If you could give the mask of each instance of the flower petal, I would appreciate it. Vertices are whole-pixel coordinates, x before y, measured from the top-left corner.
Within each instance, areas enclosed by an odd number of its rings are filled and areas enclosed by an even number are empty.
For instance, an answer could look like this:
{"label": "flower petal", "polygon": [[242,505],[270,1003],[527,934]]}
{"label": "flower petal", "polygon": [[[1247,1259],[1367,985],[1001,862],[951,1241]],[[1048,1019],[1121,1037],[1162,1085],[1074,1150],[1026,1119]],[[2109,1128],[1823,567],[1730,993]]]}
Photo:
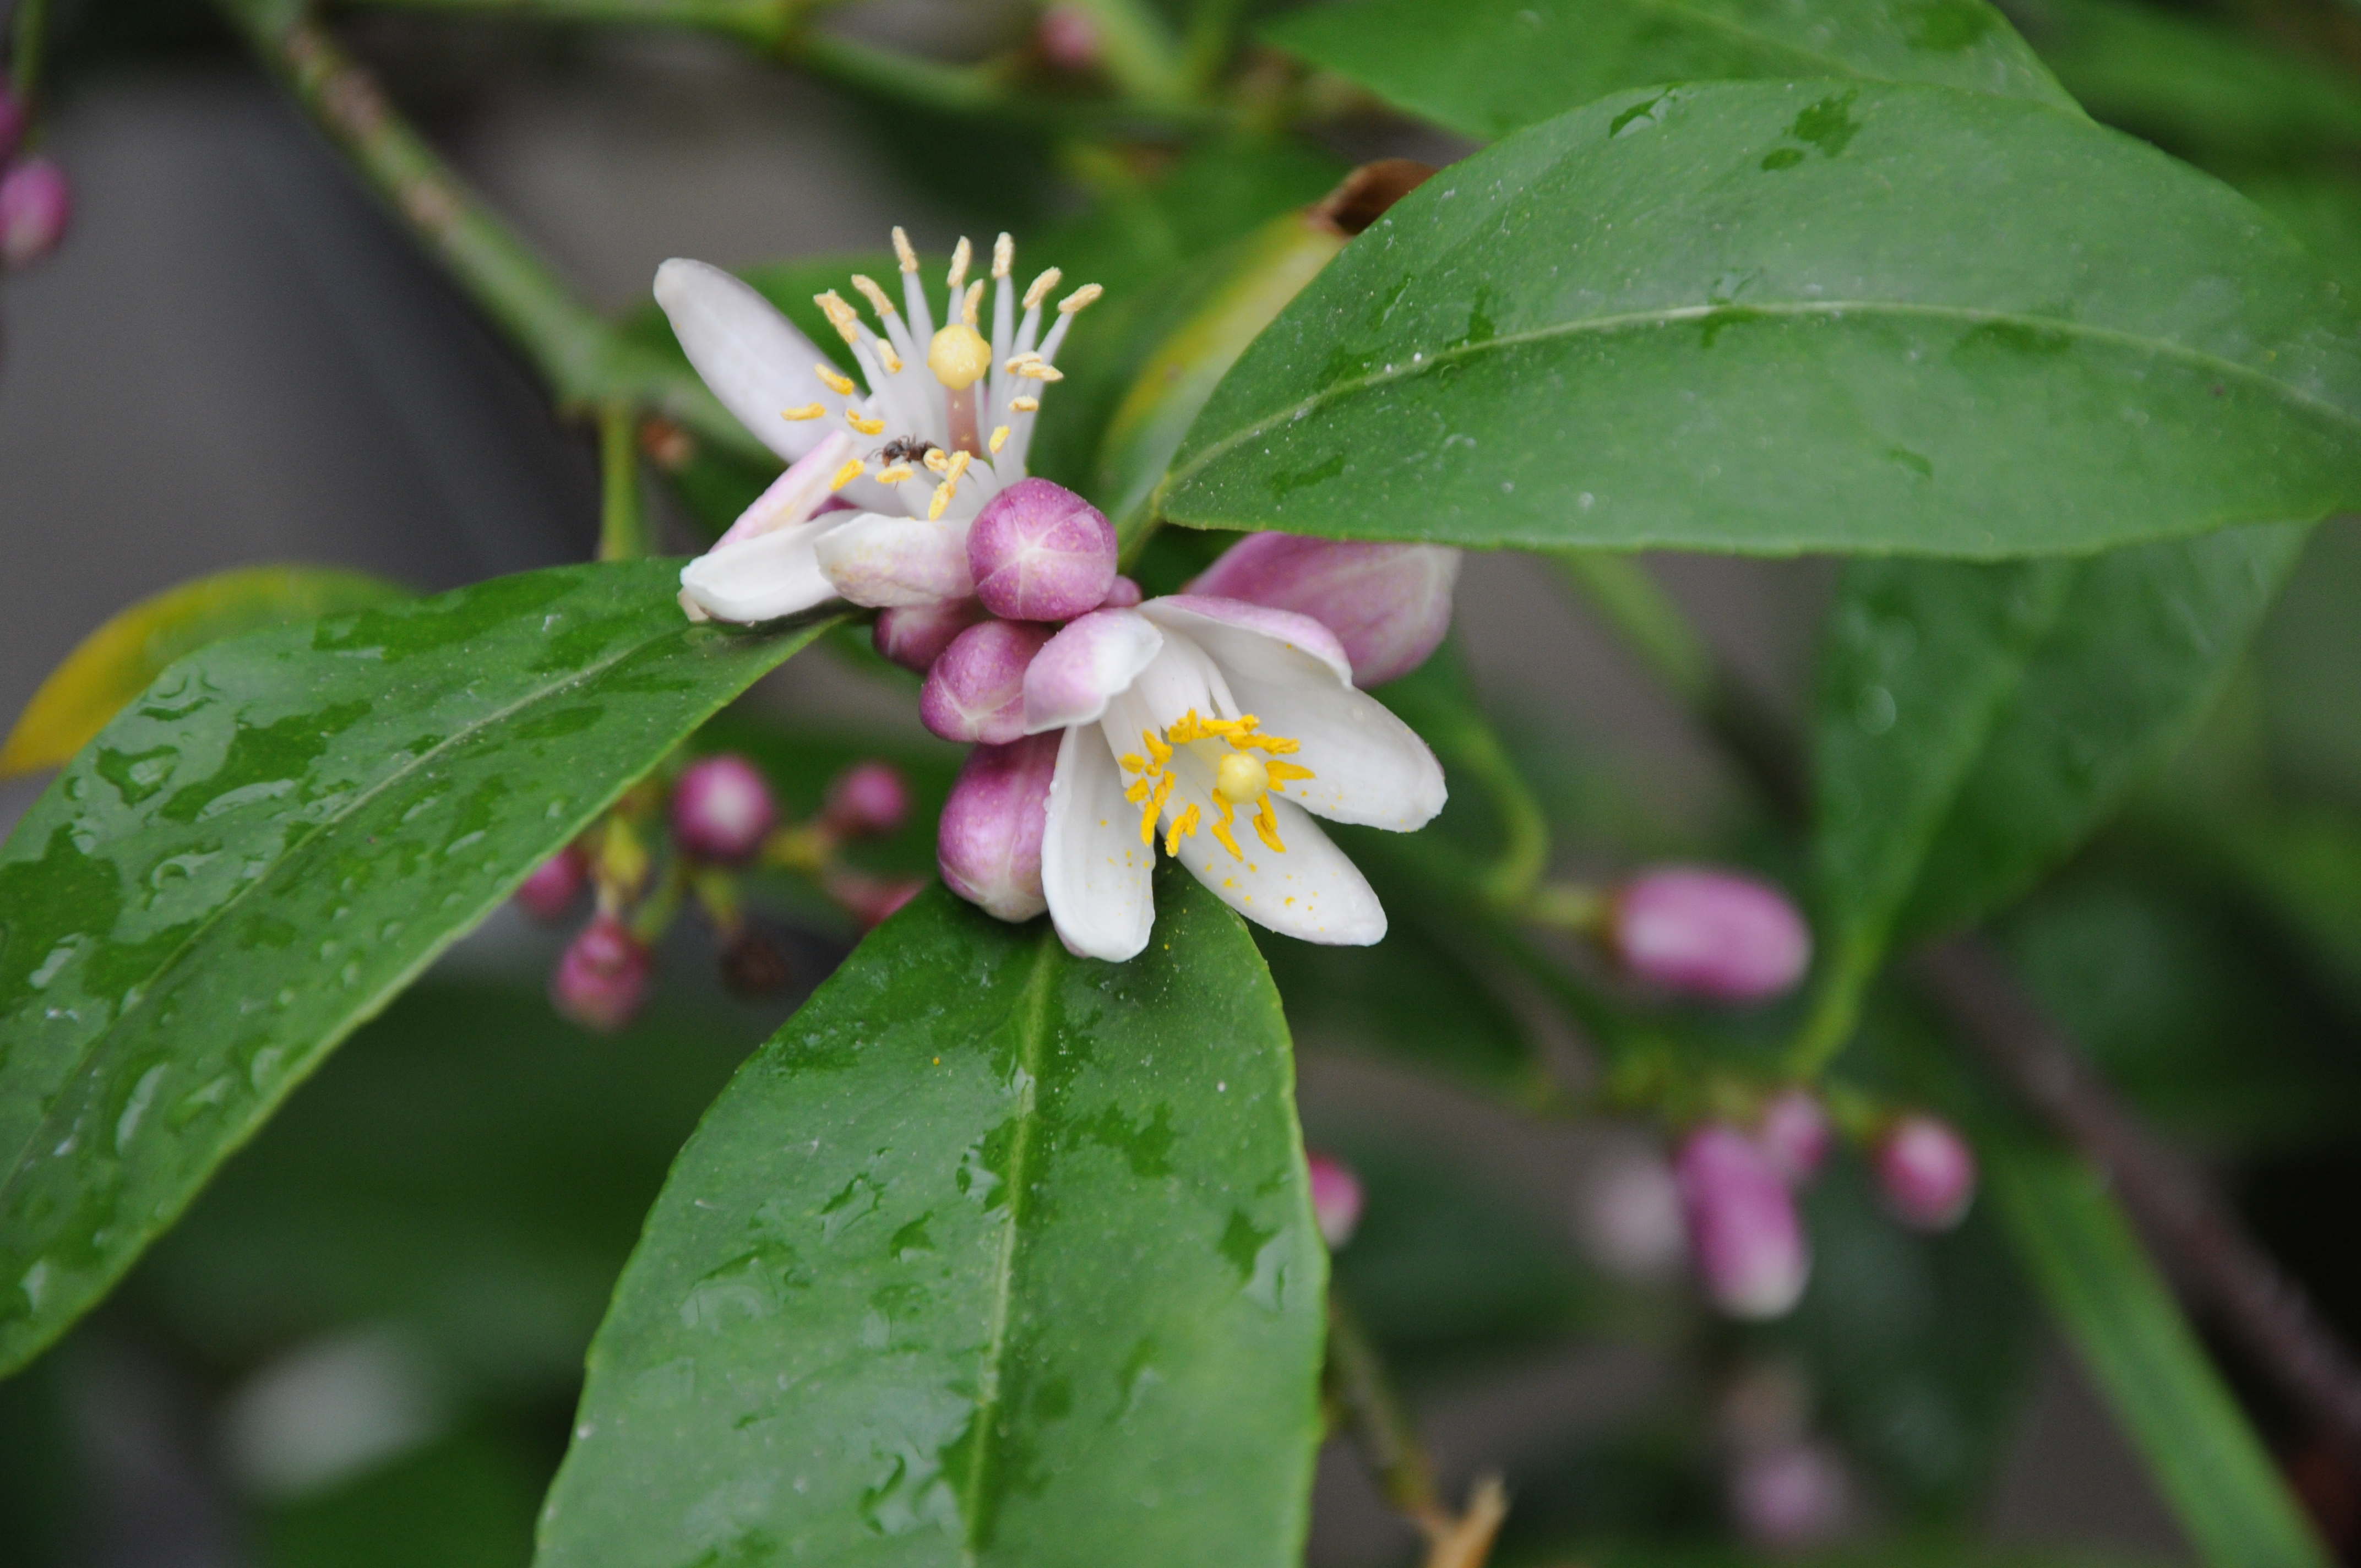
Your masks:
{"label": "flower petal", "polygon": [[1327,819],[1407,832],[1422,826],[1439,813],[1447,796],[1442,768],[1422,739],[1380,703],[1349,685],[1349,666],[1326,629],[1302,616],[1217,598],[1178,596],[1150,601],[1140,613],[1202,647],[1217,664],[1241,710],[1256,714],[1265,733],[1299,740],[1301,751],[1286,760],[1312,769],[1315,777],[1288,781],[1281,789],[1286,798]]}
{"label": "flower petal", "polygon": [[1025,724],[1027,734],[1094,721],[1104,714],[1112,696],[1129,687],[1165,645],[1162,634],[1136,610],[1098,610],[1075,620],[1052,637],[1028,667],[1024,685]]}
{"label": "flower petal", "polygon": [[833,475],[854,452],[851,435],[840,430],[829,432],[807,453],[794,462],[749,506],[716,543],[716,549],[812,520],[831,499]]}
{"label": "flower petal", "polygon": [[1141,844],[1137,828],[1139,809],[1125,800],[1123,777],[1096,725],[1067,729],[1062,737],[1050,788],[1042,847],[1042,886],[1054,926],[1070,950],[1118,963],[1135,957],[1147,946],[1154,916],[1151,881],[1155,850]]}
{"label": "flower petal", "polygon": [[790,463],[816,445],[825,432],[819,422],[788,422],[782,411],[825,400],[832,410],[843,402],[827,393],[813,370],[826,356],[754,289],[729,273],[700,261],[673,258],[660,266],[653,291],[693,366],[717,397],[761,443]]}
{"label": "flower petal", "polygon": [[744,624],[762,622],[810,609],[836,597],[836,589],[819,571],[814,549],[817,541],[844,521],[844,514],[830,513],[796,526],[778,530],[717,549],[690,562],[680,574],[685,598],[716,620]]}
{"label": "flower petal", "polygon": [[974,586],[970,571],[964,525],[943,521],[860,512],[844,521],[817,543],[818,567],[845,598],[863,607],[886,608],[928,604],[973,596]]}
{"label": "flower petal", "polygon": [[1233,831],[1244,858],[1234,857],[1207,830],[1218,815],[1213,794],[1213,768],[1186,747],[1176,751],[1171,766],[1177,782],[1161,817],[1167,828],[1193,804],[1200,809],[1198,834],[1181,840],[1179,858],[1199,881],[1244,916],[1281,934],[1317,944],[1367,946],[1383,939],[1388,920],[1377,894],[1358,870],[1309,815],[1283,797],[1270,797],[1283,852],[1272,851],[1257,835],[1244,808],[1239,810]]}

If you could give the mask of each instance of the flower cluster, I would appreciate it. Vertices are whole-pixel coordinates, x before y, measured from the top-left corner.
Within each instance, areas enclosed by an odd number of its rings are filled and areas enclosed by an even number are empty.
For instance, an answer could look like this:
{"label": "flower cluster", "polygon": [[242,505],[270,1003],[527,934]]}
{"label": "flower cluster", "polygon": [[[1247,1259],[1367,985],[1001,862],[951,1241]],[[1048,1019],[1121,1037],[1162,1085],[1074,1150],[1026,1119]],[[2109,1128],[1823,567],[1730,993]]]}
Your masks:
{"label": "flower cluster", "polygon": [[19,156],[22,140],[28,127],[26,110],[4,87],[0,87],[0,269],[19,269],[46,256],[61,242],[71,214],[71,192],[64,172],[53,160],[39,155]]}
{"label": "flower cluster", "polygon": [[[700,905],[722,941],[721,976],[732,990],[750,996],[780,989],[792,976],[785,953],[746,918],[737,894],[736,875],[757,864],[805,873],[865,927],[880,922],[917,891],[917,883],[878,879],[843,863],[839,852],[845,843],[895,832],[909,814],[908,790],[896,771],[880,762],[856,764],[833,780],[821,810],[809,822],[782,825],[776,800],[759,769],[742,756],[724,752],[690,762],[666,785],[652,779],[630,794],[590,831],[535,870],[518,889],[514,900],[529,916],[550,924],[566,918],[587,888],[596,890],[596,913],[562,954],[551,979],[551,999],[560,1013],[586,1027],[607,1033],[627,1026],[643,1005],[653,976],[654,944],[690,896]],[[671,850],[659,872],[650,839],[668,837]]]}
{"label": "flower cluster", "polygon": [[1060,301],[1056,324],[1040,331],[1056,269],[1016,294],[1007,236],[994,247],[992,338],[983,334],[983,280],[967,281],[972,250],[962,239],[947,277],[946,325],[938,329],[907,240],[896,230],[907,319],[873,280],[851,280],[874,313],[874,328],[834,291],[817,298],[863,372],[861,384],[831,368],[794,326],[743,283],[699,262],[667,261],[655,291],[690,358],[717,395],[790,466],[707,554],[683,570],[683,603],[691,615],[752,623],[840,598],[879,610],[874,642],[883,656],[925,675],[920,717],[937,735],[974,745],[939,824],[939,864],[948,886],[998,917],[1017,922],[1046,912],[1071,951],[1119,962],[1145,948],[1153,919],[1151,876],[1159,848],[1249,919],[1316,943],[1369,944],[1387,928],[1375,893],[1312,818],[1411,831],[1442,809],[1443,772],[1422,740],[1361,688],[1415,668],[1447,629],[1458,554],[1442,548],[1251,537],[1185,592],[1150,600],[1117,570],[1117,539],[1108,519],[1077,494],[1024,471],[1033,425],[1068,327],[1099,292],[1088,285]]}

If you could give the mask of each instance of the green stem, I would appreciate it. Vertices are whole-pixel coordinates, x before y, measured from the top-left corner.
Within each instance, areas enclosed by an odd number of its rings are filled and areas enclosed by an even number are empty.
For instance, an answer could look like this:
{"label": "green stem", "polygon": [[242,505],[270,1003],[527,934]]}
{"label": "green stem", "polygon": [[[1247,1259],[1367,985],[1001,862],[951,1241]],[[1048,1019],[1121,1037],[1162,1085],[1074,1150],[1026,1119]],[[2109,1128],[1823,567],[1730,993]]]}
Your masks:
{"label": "green stem", "polygon": [[46,38],[47,0],[20,0],[14,21],[10,44],[10,90],[19,104],[28,115],[36,111],[40,90]]}
{"label": "green stem", "polygon": [[598,559],[604,561],[639,560],[650,554],[638,461],[636,412],[629,402],[612,399],[600,406],[598,420],[602,478],[602,516]]}
{"label": "green stem", "polygon": [[1237,21],[1244,8],[1244,0],[1198,0],[1191,10],[1186,28],[1182,69],[1185,84],[1191,94],[1201,95],[1212,90],[1233,49]]}
{"label": "green stem", "polygon": [[776,51],[788,44],[802,18],[818,6],[818,0],[352,0],[378,7],[455,13],[496,14],[545,21],[675,28],[709,32],[727,37],[760,52]]}
{"label": "green stem", "polygon": [[1400,1512],[1421,1521],[1443,1516],[1430,1465],[1377,1349],[1341,1295],[1332,1288],[1328,1299],[1329,1330],[1326,1378],[1332,1398],[1346,1415],[1356,1436],[1389,1503]]}
{"label": "green stem", "polygon": [[1818,1078],[1842,1051],[1856,1031],[1869,985],[1875,977],[1883,956],[1882,943],[1853,932],[1840,938],[1822,977],[1811,1012],[1787,1050],[1785,1069],[1795,1080],[1807,1082]]}

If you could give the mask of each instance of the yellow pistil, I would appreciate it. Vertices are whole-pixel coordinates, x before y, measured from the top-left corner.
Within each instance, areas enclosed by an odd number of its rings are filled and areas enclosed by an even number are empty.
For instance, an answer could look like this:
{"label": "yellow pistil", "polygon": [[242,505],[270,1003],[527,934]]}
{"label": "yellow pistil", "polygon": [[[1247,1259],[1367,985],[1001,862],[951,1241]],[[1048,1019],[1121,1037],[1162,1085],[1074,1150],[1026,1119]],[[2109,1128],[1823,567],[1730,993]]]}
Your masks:
{"label": "yellow pistil", "polygon": [[1221,798],[1235,805],[1249,804],[1261,800],[1267,793],[1270,783],[1267,769],[1261,761],[1245,752],[1234,751],[1220,758],[1216,766],[1214,790]]}
{"label": "yellow pistil", "polygon": [[928,352],[928,366],[940,383],[953,391],[963,390],[983,378],[991,368],[992,351],[976,328],[966,322],[956,322],[937,331]]}

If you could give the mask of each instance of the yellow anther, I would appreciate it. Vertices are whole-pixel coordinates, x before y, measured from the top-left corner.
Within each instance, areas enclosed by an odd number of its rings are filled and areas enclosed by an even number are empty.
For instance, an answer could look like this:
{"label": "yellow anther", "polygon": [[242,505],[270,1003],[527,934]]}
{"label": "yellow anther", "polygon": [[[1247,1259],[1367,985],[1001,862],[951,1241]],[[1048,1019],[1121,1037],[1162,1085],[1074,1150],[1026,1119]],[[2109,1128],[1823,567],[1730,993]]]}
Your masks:
{"label": "yellow anther", "polygon": [[890,486],[897,485],[913,477],[914,469],[908,464],[896,464],[889,467],[881,470],[873,477],[879,483]]}
{"label": "yellow anther", "polygon": [[1027,288],[1023,297],[1023,303],[1028,309],[1038,306],[1047,295],[1057,288],[1062,278],[1060,269],[1051,268],[1040,274]]}
{"label": "yellow anther", "polygon": [[1210,831],[1218,842],[1235,859],[1243,861],[1244,856],[1234,834],[1234,807],[1225,800],[1217,802],[1220,815],[1217,820],[1210,826]]}
{"label": "yellow anther", "polygon": [[1063,373],[1037,357],[1011,367],[1014,373],[1019,377],[1049,382],[1055,382],[1063,378]]}
{"label": "yellow anther", "polygon": [[941,384],[954,391],[964,389],[982,378],[990,369],[992,356],[990,347],[972,324],[961,322],[945,326],[934,334],[928,355],[928,366]]}
{"label": "yellow anther", "polygon": [[1119,766],[1123,771],[1134,773],[1142,773],[1147,772],[1149,765],[1145,759],[1136,754],[1127,753],[1118,759]]}
{"label": "yellow anther", "polygon": [[939,447],[929,447],[920,460],[926,467],[939,477],[949,472],[950,454]]}
{"label": "yellow anther", "polygon": [[864,296],[882,322],[891,320],[896,313],[895,307],[881,287],[872,278],[857,273],[851,276],[852,286]]}
{"label": "yellow anther", "polygon": [[897,352],[889,342],[879,340],[877,346],[884,369],[890,374],[897,374],[902,370],[904,364]]}
{"label": "yellow anther", "polygon": [[1265,765],[1257,759],[1244,752],[1233,752],[1221,758],[1216,767],[1214,791],[1222,799],[1235,804],[1246,804],[1262,799],[1270,783]]}
{"label": "yellow anther", "polygon": [[1160,768],[1170,761],[1173,749],[1151,731],[1143,729],[1142,734],[1143,742],[1154,761],[1155,767]]}
{"label": "yellow anther", "polygon": [[952,454],[950,457],[946,473],[946,481],[955,488],[967,470],[972,460],[972,455],[963,450]]}
{"label": "yellow anther", "polygon": [[972,283],[967,290],[961,310],[962,323],[972,328],[978,327],[980,316],[980,306],[984,288],[983,280],[979,280]]}
{"label": "yellow anther", "polygon": [[928,521],[939,520],[955,494],[958,485],[971,460],[971,455],[962,451],[951,456],[944,480],[937,488],[929,503]]}
{"label": "yellow anther", "polygon": [[966,274],[972,257],[972,247],[966,236],[961,236],[955,247],[947,280],[947,289],[955,296],[966,287]]}
{"label": "yellow anther", "polygon": [[806,422],[824,417],[828,411],[824,403],[816,402],[803,406],[781,411],[782,418],[791,422]]}
{"label": "yellow anther", "polygon": [[1273,758],[1263,764],[1274,788],[1287,782],[1301,779],[1311,779],[1317,776],[1313,771],[1300,765]]}
{"label": "yellow anther", "polygon": [[989,453],[993,455],[997,455],[1012,433],[1008,425],[1002,425],[995,428],[989,438],[987,444]]}
{"label": "yellow anther", "polygon": [[842,396],[851,396],[856,390],[856,385],[851,378],[826,363],[822,362],[815,366],[815,376],[829,389]]}
{"label": "yellow anther", "polygon": [[919,267],[918,258],[907,237],[904,228],[896,225],[892,231],[892,239],[901,270],[906,273],[916,272]]}
{"label": "yellow anther", "polygon": [[1301,743],[1299,740],[1279,737],[1255,736],[1250,743],[1273,757],[1293,754],[1300,751]]}
{"label": "yellow anther", "polygon": [[1192,707],[1180,718],[1168,727],[1166,734],[1172,744],[1181,746],[1202,737],[1202,722]]}
{"label": "yellow anther", "polygon": [[1177,817],[1168,831],[1165,841],[1166,854],[1177,858],[1180,839],[1196,835],[1201,818],[1200,807],[1192,803]]}
{"label": "yellow anther", "polygon": [[849,460],[837,471],[831,480],[830,490],[840,489],[860,476],[865,466],[864,460],[857,457]]}
{"label": "yellow anther", "polygon": [[816,304],[819,305],[840,334],[850,345],[858,345],[862,326],[857,313],[836,291],[831,290],[814,297]]}
{"label": "yellow anther", "polygon": [[1141,776],[1125,789],[1125,798],[1135,804],[1145,803],[1153,792],[1153,785],[1148,777]]}
{"label": "yellow anther", "polygon": [[848,410],[845,417],[849,425],[862,435],[872,436],[882,434],[886,427],[883,418],[864,416],[854,411]]}
{"label": "yellow anther", "polygon": [[1252,823],[1257,835],[1273,852],[1285,853],[1286,848],[1279,834],[1275,812],[1268,795],[1264,795]]}
{"label": "yellow anther", "polygon": [[1061,314],[1071,315],[1087,307],[1104,295],[1104,291],[1102,285],[1092,283],[1080,288],[1059,303],[1058,310]]}
{"label": "yellow anther", "polygon": [[1040,400],[1037,397],[1028,395],[1013,398],[1010,404],[1012,411],[1019,412],[1036,412],[1040,407]]}
{"label": "yellow anther", "polygon": [[994,245],[991,274],[995,280],[1005,278],[1009,275],[1013,262],[1014,247],[1013,237],[1005,232],[998,236]]}

